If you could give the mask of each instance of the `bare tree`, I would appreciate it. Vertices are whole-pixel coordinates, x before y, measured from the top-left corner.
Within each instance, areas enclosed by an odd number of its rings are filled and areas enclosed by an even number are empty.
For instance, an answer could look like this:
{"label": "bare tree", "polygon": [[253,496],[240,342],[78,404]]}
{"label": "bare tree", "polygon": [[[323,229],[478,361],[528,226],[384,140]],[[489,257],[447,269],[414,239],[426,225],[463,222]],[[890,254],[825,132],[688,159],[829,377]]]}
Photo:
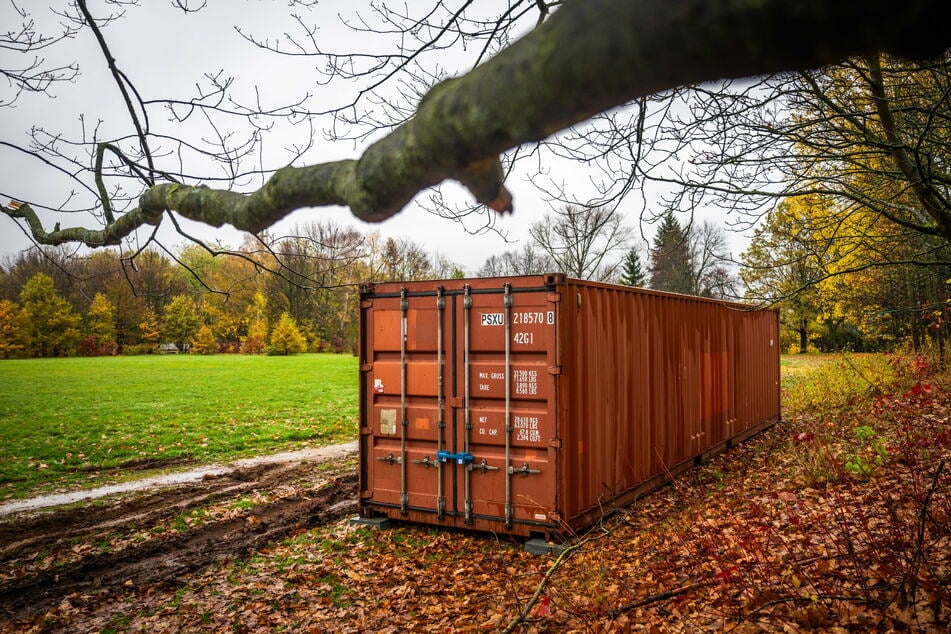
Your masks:
{"label": "bare tree", "polygon": [[0,76],[6,79],[9,89],[7,94],[0,93],[0,107],[13,107],[23,93],[38,93],[49,97],[53,96],[52,89],[55,85],[74,81],[79,73],[78,63],[59,64],[48,62],[44,56],[46,51],[64,40],[74,37],[79,28],[74,19],[61,20],[53,32],[45,32],[38,29],[35,18],[29,9],[11,2],[1,10],[0,15],[7,31],[0,34],[0,50],[7,51],[8,61],[0,65]]}
{"label": "bare tree", "polygon": [[[586,120],[610,108],[630,102],[640,109],[633,115],[601,114],[591,137],[583,130],[568,133],[609,161],[618,155],[637,166],[642,158],[647,97],[659,91],[706,80],[811,68],[882,49],[919,58],[937,55],[951,40],[943,27],[951,10],[944,2],[917,0],[897,6],[890,2],[786,2],[776,0],[750,5],[737,0],[714,4],[689,0],[606,0],[568,1],[546,19],[554,2],[512,2],[494,18],[468,19],[471,0],[452,12],[441,2],[424,19],[378,8],[379,19],[398,26],[389,34],[403,42],[410,33],[416,41],[394,53],[339,54],[318,48],[313,28],[301,19],[296,52],[257,40],[257,44],[290,55],[320,55],[337,63],[326,66],[330,76],[361,80],[357,99],[322,110],[295,103],[264,106],[258,101],[245,106],[230,95],[231,79],[211,74],[196,97],[142,96],[110,49],[105,29],[120,13],[96,17],[83,0],[78,0],[62,15],[72,31],[94,35],[128,115],[128,133],[104,135],[95,127],[76,138],[37,128],[29,146],[5,142],[5,147],[39,160],[73,181],[86,202],[69,207],[69,211],[95,210],[99,227],[74,226],[46,228],[37,212],[44,205],[18,193],[15,184],[3,183],[3,194],[14,200],[3,210],[42,244],[79,242],[94,246],[115,244],[144,227],[148,242],[155,226],[168,221],[186,236],[179,217],[217,226],[226,223],[250,232],[260,232],[295,209],[306,206],[345,205],[359,218],[380,221],[402,209],[420,190],[451,178],[464,184],[476,200],[500,212],[512,208],[511,196],[502,184],[506,170],[498,155]],[[336,123],[368,122],[369,130],[346,133],[358,137],[403,121],[353,160],[278,169],[245,166],[271,121],[309,122],[322,113],[336,115]],[[495,55],[463,76],[429,86],[444,76],[439,67],[416,65],[416,61],[454,42],[484,42],[475,61]],[[155,111],[171,113],[172,119],[191,125],[204,116],[210,123],[200,145],[157,130]],[[239,117],[249,125],[244,139],[214,123],[222,118]],[[200,174],[188,168],[196,156],[215,159],[224,169]],[[507,43],[529,16],[542,23],[519,41]],[[25,34],[10,36],[26,56],[38,50]],[[365,105],[375,99],[390,116],[375,121]],[[304,135],[305,144],[291,149],[291,164],[308,148],[313,135]],[[624,128],[621,145],[611,145],[610,127]],[[622,191],[633,191],[634,178],[616,177]],[[265,185],[255,190],[248,185],[256,177],[270,174]],[[374,31],[368,21],[354,20],[355,30]],[[184,13],[202,6],[176,3]],[[533,153],[531,145],[512,156]]]}
{"label": "bare tree", "polygon": [[732,271],[733,266],[723,228],[707,219],[692,225],[688,231],[688,239],[696,281],[694,285],[699,296],[723,299],[737,298],[737,281]]}
{"label": "bare tree", "polygon": [[623,222],[618,210],[602,207],[588,208],[569,205],[548,214],[540,221],[532,225],[529,232],[538,247],[548,255],[558,270],[572,277],[604,281],[613,278],[633,232]]}
{"label": "bare tree", "polygon": [[546,273],[554,270],[556,266],[549,255],[532,242],[525,242],[521,248],[508,251],[501,254],[489,256],[477,274],[481,277],[503,277],[521,275],[534,275]]}

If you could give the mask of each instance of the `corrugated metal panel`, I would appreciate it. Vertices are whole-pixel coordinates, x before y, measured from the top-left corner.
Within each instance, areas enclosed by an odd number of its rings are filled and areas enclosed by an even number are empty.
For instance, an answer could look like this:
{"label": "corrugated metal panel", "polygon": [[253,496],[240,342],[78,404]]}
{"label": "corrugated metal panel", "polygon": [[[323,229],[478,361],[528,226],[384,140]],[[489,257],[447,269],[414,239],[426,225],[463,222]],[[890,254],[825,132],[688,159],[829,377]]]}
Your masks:
{"label": "corrugated metal panel", "polygon": [[738,305],[549,276],[379,284],[365,288],[361,308],[361,512],[435,524],[528,535],[577,529],[593,520],[614,503],[623,503],[703,456],[779,417],[778,317],[774,311],[752,311]]}
{"label": "corrugated metal panel", "polygon": [[778,315],[773,311],[751,311],[743,306],[682,296],[582,282],[568,282],[562,317],[563,329],[559,343],[564,361],[560,387],[562,395],[559,430],[564,438],[560,487],[564,497],[562,510],[570,525],[584,524],[583,518],[598,515],[614,501],[625,502],[629,494],[640,493],[637,486],[689,465],[703,455],[767,421],[777,421],[779,413]]}

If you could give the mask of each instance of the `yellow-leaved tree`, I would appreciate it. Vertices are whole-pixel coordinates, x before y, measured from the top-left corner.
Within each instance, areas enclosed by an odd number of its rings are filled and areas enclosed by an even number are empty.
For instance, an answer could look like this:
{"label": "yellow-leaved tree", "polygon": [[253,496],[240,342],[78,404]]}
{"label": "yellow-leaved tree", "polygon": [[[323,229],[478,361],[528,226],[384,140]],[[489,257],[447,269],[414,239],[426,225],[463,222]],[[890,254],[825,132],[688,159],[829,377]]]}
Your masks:
{"label": "yellow-leaved tree", "polygon": [[191,341],[191,346],[190,351],[194,353],[205,355],[218,353],[218,343],[213,331],[208,325],[202,325],[198,330],[195,336]]}
{"label": "yellow-leaved tree", "polygon": [[266,346],[268,329],[267,310],[267,299],[260,291],[253,295],[252,303],[248,306],[245,318],[248,324],[247,336],[241,342],[241,351],[246,354],[259,354],[263,352]]}
{"label": "yellow-leaved tree", "polygon": [[17,304],[9,300],[0,300],[0,358],[7,359],[23,355],[29,343],[29,333],[25,316]]}
{"label": "yellow-leaved tree", "polygon": [[306,347],[306,340],[299,330],[293,318],[286,312],[281,315],[278,322],[275,326],[271,334],[270,343],[266,350],[268,354],[279,355],[287,355],[294,354],[305,351]]}

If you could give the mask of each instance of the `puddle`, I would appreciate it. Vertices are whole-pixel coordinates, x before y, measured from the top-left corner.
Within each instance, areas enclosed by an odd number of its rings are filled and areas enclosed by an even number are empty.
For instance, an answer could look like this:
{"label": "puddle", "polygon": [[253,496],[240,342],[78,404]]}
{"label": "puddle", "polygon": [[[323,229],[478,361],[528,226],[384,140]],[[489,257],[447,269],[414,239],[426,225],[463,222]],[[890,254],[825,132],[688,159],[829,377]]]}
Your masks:
{"label": "puddle", "polygon": [[224,464],[212,464],[185,471],[171,473],[90,489],[60,494],[47,495],[4,503],[0,503],[0,517],[24,511],[31,511],[96,499],[111,495],[169,487],[199,481],[206,477],[223,475],[239,469],[268,464],[301,461],[324,461],[346,456],[357,452],[357,441],[352,441],[347,443],[261,456],[238,460]]}

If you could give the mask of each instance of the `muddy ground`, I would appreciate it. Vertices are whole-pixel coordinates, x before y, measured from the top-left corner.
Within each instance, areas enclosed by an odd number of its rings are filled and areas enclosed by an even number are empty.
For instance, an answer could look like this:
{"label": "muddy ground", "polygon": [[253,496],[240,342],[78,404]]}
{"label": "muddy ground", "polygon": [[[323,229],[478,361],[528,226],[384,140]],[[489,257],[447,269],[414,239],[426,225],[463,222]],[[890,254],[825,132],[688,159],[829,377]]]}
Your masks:
{"label": "muddy ground", "polygon": [[224,559],[240,557],[301,530],[341,518],[356,511],[357,476],[353,457],[318,462],[300,461],[243,467],[224,474],[208,476],[197,482],[153,492],[135,494],[49,511],[0,517],[0,631],[28,624],[36,617],[67,600],[93,601],[153,584],[171,583]]}

